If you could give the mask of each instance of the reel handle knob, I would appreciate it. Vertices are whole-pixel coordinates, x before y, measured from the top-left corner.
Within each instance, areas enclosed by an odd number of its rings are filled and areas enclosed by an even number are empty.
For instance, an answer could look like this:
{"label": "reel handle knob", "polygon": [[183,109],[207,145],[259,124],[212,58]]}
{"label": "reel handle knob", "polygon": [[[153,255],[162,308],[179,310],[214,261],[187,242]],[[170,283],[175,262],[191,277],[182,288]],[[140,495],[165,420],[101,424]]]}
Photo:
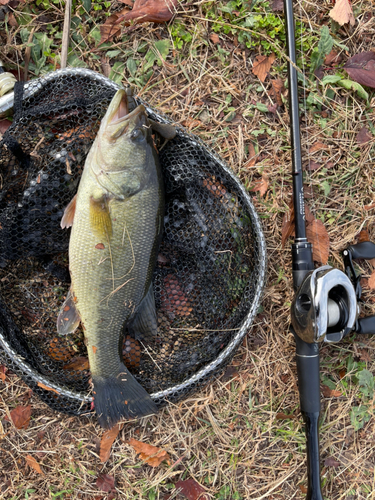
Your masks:
{"label": "reel handle knob", "polygon": [[375,315],[357,319],[356,332],[358,334],[375,334]]}
{"label": "reel handle knob", "polygon": [[347,251],[351,253],[352,259],[362,259],[369,260],[375,258],[375,244],[369,241],[368,241],[357,244],[348,247]]}

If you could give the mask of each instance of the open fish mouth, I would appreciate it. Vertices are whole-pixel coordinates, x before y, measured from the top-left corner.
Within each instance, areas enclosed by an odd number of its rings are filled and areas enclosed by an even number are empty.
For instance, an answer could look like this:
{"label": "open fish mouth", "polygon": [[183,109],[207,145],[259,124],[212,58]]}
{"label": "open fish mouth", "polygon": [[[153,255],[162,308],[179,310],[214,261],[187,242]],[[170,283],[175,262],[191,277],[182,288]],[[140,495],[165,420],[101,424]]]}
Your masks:
{"label": "open fish mouth", "polygon": [[124,90],[120,90],[117,94],[118,94],[117,99],[113,102],[114,108],[108,119],[108,126],[119,125],[132,120],[139,116],[137,115],[146,114],[146,108],[142,105],[137,106],[133,111],[129,112],[129,107],[128,96]]}

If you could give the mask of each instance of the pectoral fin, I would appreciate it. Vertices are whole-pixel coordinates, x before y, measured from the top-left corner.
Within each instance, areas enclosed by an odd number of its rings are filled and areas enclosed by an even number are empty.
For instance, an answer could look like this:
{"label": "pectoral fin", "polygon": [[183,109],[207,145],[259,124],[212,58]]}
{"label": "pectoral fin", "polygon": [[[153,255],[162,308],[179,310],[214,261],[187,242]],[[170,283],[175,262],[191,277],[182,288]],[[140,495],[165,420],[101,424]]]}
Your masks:
{"label": "pectoral fin", "polygon": [[137,340],[157,335],[158,330],[157,323],[157,319],[154,296],[153,287],[151,284],[147,293],[140,304],[134,317],[128,324],[128,328],[129,334]]}
{"label": "pectoral fin", "polygon": [[89,211],[90,217],[90,224],[93,231],[97,236],[105,241],[112,236],[112,223],[108,203],[107,197],[104,195],[98,198],[93,196],[90,199],[90,207]]}
{"label": "pectoral fin", "polygon": [[148,120],[149,120],[152,130],[157,133],[164,138],[164,139],[169,140],[173,139],[176,135],[176,127],[170,124],[165,124],[157,122],[149,118]]}
{"label": "pectoral fin", "polygon": [[76,202],[77,194],[76,194],[67,206],[64,211],[64,213],[60,224],[62,229],[71,227],[73,223],[76,207]]}
{"label": "pectoral fin", "polygon": [[80,323],[81,319],[78,310],[77,311],[74,301],[74,297],[69,289],[66,299],[61,308],[57,321],[57,329],[58,333],[62,335],[66,335],[75,331],[78,327]]}

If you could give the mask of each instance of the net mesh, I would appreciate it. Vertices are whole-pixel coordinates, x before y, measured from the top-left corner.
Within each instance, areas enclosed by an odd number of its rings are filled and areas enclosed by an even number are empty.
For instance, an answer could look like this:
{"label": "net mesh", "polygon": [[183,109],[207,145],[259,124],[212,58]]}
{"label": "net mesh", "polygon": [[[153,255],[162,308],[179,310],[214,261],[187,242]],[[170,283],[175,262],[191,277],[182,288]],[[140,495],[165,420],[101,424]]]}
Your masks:
{"label": "net mesh", "polygon": [[[68,248],[70,230],[61,230],[60,223],[64,209],[76,192],[86,157],[117,86],[105,78],[87,70],[73,70],[53,73],[24,86],[17,83],[14,101],[14,120],[0,143],[0,294],[0,360],[19,375],[52,408],[72,415],[91,411],[91,392],[90,371],[82,328],[67,336],[58,336],[56,329],[57,315],[69,289]],[[153,282],[158,321],[158,335],[136,339],[124,327],[122,353],[126,366],[159,405],[182,398],[217,374],[231,359],[256,314],[264,281],[266,255],[263,236],[258,217],[244,189],[223,162],[195,136],[179,127],[176,137],[158,149],[164,178],[166,202],[163,239],[158,254]],[[150,117],[161,122],[170,121],[144,103]]]}

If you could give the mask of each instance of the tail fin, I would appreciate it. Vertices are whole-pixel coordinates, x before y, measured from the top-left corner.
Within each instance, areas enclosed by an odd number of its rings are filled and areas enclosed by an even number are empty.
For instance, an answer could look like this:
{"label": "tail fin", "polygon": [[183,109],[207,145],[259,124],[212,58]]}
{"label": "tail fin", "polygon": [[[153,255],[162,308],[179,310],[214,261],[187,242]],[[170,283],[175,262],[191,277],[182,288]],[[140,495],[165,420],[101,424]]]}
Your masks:
{"label": "tail fin", "polygon": [[124,365],[122,365],[119,375],[115,377],[92,376],[94,388],[94,404],[98,420],[102,428],[109,429],[122,419],[131,419],[150,415],[157,412],[157,407],[145,389],[137,382]]}

